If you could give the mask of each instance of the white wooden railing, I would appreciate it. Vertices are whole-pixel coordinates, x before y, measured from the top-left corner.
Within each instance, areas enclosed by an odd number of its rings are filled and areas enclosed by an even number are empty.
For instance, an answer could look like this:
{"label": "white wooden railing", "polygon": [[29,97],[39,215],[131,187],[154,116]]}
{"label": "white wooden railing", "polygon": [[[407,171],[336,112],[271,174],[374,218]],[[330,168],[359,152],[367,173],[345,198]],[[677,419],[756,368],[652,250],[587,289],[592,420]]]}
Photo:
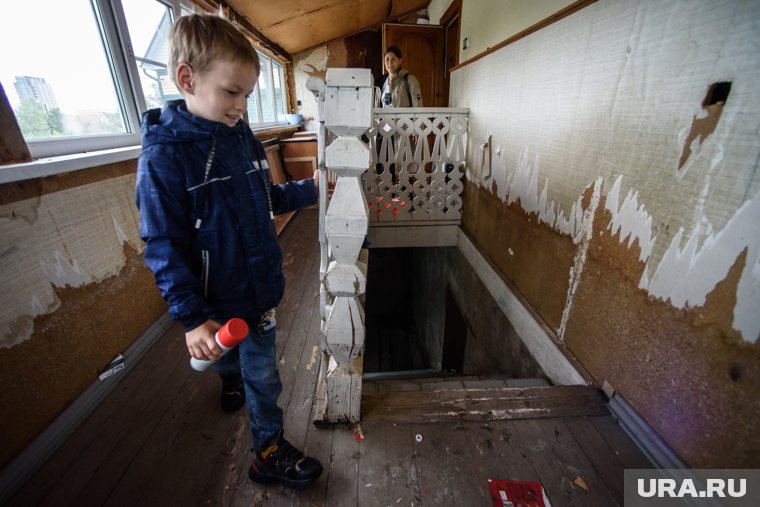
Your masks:
{"label": "white wooden railing", "polygon": [[370,145],[371,163],[364,179],[364,190],[368,203],[370,227],[369,247],[444,246],[456,245],[456,231],[461,222],[464,167],[469,110],[462,108],[393,108],[395,109],[373,109],[373,125],[366,136]]}
{"label": "white wooden railing", "polygon": [[364,187],[371,213],[370,218],[371,225],[384,222],[459,222],[461,218],[463,164],[465,160],[465,147],[468,118],[468,109],[458,108],[395,108],[395,109],[373,109],[373,125],[367,136],[370,142],[371,166],[365,178]]}
{"label": "white wooden railing", "polygon": [[[358,422],[360,418],[365,328],[364,311],[361,299],[366,287],[366,265],[358,260],[369,231],[369,247],[418,246],[451,246],[456,244],[456,232],[462,217],[462,197],[468,110],[451,108],[420,108],[372,109],[373,88],[371,75],[367,69],[328,69],[325,81],[312,78],[306,83],[317,99],[319,111],[320,227],[321,260],[320,265],[320,300],[322,324],[320,373],[315,404],[315,423]],[[329,197],[328,182],[334,182],[334,193]]]}
{"label": "white wooden railing", "polygon": [[[314,422],[358,422],[360,418],[361,388],[365,326],[363,306],[359,300],[366,288],[366,265],[358,261],[368,228],[368,210],[360,180],[370,163],[369,147],[358,138],[371,126],[373,88],[371,72],[367,69],[328,69],[325,81],[310,79],[306,84],[317,98],[320,117],[319,163],[320,175],[320,227],[321,261],[320,267],[322,320],[321,360]],[[334,191],[327,204],[328,172],[336,177]],[[328,146],[324,140],[329,131],[334,138]]]}

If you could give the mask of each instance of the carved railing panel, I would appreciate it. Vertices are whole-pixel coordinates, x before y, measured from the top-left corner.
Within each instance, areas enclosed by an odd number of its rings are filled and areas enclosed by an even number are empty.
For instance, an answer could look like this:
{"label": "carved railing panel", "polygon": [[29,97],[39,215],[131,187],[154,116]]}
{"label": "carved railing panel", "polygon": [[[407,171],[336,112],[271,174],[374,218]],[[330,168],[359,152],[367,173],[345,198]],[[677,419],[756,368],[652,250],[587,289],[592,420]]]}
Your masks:
{"label": "carved railing panel", "polygon": [[467,126],[469,116],[468,109],[456,108],[397,108],[397,109],[373,109],[373,126],[366,135],[369,142],[371,159],[370,166],[364,179],[364,188],[370,213],[369,219],[371,224],[388,222],[457,223],[461,222],[462,196]]}

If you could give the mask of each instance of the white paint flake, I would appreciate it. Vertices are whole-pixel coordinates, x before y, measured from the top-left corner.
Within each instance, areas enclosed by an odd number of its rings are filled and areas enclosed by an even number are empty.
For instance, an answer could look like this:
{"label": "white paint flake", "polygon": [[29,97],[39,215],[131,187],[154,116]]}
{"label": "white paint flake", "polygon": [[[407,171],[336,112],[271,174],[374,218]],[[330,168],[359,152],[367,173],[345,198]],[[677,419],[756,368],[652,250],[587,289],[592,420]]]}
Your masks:
{"label": "white paint flake", "polygon": [[639,259],[645,262],[650,255],[656,238],[651,238],[652,222],[651,216],[642,205],[638,206],[638,193],[630,189],[623,202],[619,207],[619,201],[622,176],[618,176],[607,196],[605,207],[612,215],[612,220],[608,228],[613,236],[619,231],[621,243],[627,237],[629,249],[638,238],[640,250]]}
{"label": "white paint flake", "polygon": [[577,291],[586,261],[588,249],[593,235],[593,227],[594,217],[600,200],[603,181],[603,177],[598,177],[594,184],[591,198],[588,209],[583,212],[581,237],[582,235],[582,240],[574,258],[574,264],[570,269],[568,289],[565,305],[558,333],[559,338],[564,341],[567,323],[569,318],[575,293]]}
{"label": "white paint flake", "polygon": [[118,239],[121,244],[129,242],[128,241],[128,239],[122,228],[119,225],[116,220],[115,216],[111,216],[114,224],[114,228]]}
{"label": "white paint flake", "polygon": [[639,286],[646,289],[652,295],[667,301],[679,308],[701,306],[705,304],[707,294],[713,291],[718,282],[723,280],[741,252],[747,250],[746,264],[737,286],[737,302],[734,308],[733,328],[739,331],[745,341],[756,342],[760,332],[760,239],[760,192],[742,205],[721,231],[707,235],[701,247],[697,249],[697,241],[701,234],[701,226],[697,226],[688,239],[682,250],[680,244],[684,234],[683,228],[677,233],[649,281],[642,277]]}
{"label": "white paint flake", "polygon": [[[737,303],[734,309],[733,328],[740,332],[744,340],[755,342],[760,334],[760,260],[760,193],[741,207],[722,230],[713,233],[712,224],[703,216],[697,223],[683,248],[679,248],[685,235],[683,229],[676,234],[667,250],[655,268],[649,264],[656,237],[652,237],[652,216],[639,201],[639,192],[630,188],[624,199],[620,199],[622,176],[618,176],[607,196],[605,206],[612,216],[608,229],[612,235],[620,233],[620,242],[626,242],[629,249],[637,240],[640,248],[639,259],[648,263],[642,274],[639,286],[653,296],[666,301],[679,308],[705,305],[706,297],[727,274],[739,254],[747,248],[747,260],[737,288]],[[499,188],[500,197],[509,204],[518,201],[526,212],[537,213],[540,221],[563,233],[571,236],[575,244],[581,243],[590,220],[581,205],[582,193],[572,206],[567,216],[561,211],[555,215],[555,201],[547,202],[548,179],[544,184],[541,194],[537,191],[538,156],[532,166],[528,161],[528,151],[524,148],[514,172],[504,171],[504,187]],[[576,264],[571,271],[571,283],[578,276]],[[722,157],[722,153],[714,158],[713,163],[718,164]],[[706,237],[699,247],[700,237]],[[558,333],[563,334],[563,325]]]}
{"label": "white paint flake", "polygon": [[84,272],[76,260],[69,262],[59,251],[54,252],[55,259],[55,263],[49,264],[42,260],[40,262],[42,268],[50,282],[59,287],[67,286],[76,287],[92,282],[91,277]]}
{"label": "white paint flake", "polygon": [[573,203],[567,217],[563,211],[556,212],[556,205],[554,200],[547,202],[548,188],[549,183],[547,178],[539,195],[538,190],[539,156],[536,156],[533,165],[529,163],[528,149],[526,146],[520,154],[516,168],[512,173],[508,171],[505,163],[496,164],[497,170],[493,172],[504,175],[497,179],[499,197],[508,204],[515,202],[519,199],[521,208],[528,212],[537,214],[539,221],[573,238],[574,243],[578,244],[582,237],[583,210],[581,204],[583,195],[579,195],[577,200]]}

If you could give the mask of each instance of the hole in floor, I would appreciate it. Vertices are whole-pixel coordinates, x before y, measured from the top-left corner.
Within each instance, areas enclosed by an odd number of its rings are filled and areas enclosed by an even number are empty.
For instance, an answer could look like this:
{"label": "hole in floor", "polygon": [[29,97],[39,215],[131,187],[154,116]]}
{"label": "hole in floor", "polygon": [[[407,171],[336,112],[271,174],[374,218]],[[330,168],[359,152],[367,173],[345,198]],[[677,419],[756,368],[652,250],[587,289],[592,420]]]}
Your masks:
{"label": "hole in floor", "polygon": [[490,376],[502,378],[542,378],[546,376],[519,337],[499,305],[456,247],[429,247],[425,248],[369,248],[367,287],[364,303],[366,336],[364,355],[364,378],[402,376]]}

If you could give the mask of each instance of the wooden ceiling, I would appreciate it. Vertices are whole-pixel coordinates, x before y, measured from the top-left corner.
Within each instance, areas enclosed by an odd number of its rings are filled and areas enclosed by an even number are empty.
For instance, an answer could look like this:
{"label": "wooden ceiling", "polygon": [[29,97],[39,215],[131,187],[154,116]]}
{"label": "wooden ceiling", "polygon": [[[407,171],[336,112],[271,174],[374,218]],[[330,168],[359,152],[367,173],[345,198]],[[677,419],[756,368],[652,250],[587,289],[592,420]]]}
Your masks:
{"label": "wooden ceiling", "polygon": [[247,19],[264,35],[291,55],[378,25],[383,22],[397,19],[403,16],[426,8],[430,0],[252,0],[226,0],[227,4]]}

